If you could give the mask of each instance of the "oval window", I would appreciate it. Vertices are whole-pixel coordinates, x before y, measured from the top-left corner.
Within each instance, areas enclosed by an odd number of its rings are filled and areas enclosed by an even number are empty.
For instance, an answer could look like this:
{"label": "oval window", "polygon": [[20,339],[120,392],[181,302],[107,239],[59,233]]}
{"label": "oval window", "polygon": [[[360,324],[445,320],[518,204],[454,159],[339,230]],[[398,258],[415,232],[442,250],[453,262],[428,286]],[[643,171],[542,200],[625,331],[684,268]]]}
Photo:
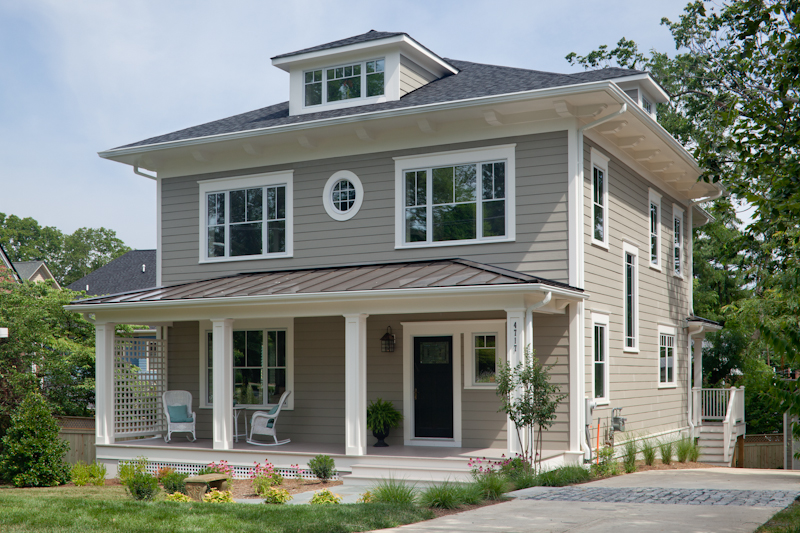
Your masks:
{"label": "oval window", "polygon": [[334,173],[328,180],[324,188],[323,195],[323,205],[328,215],[335,220],[340,221],[348,220],[356,215],[362,204],[364,195],[363,188],[360,180],[353,172],[344,170]]}

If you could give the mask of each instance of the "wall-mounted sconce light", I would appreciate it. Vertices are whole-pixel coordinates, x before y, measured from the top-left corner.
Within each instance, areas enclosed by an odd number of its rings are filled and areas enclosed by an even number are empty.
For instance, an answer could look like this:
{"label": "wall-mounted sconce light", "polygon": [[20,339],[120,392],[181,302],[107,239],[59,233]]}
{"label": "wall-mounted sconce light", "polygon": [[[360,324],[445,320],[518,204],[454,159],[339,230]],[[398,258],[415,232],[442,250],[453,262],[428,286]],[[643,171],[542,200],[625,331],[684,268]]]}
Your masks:
{"label": "wall-mounted sconce light", "polygon": [[388,326],[387,331],[381,338],[381,352],[394,352],[395,348],[395,337],[390,326]]}

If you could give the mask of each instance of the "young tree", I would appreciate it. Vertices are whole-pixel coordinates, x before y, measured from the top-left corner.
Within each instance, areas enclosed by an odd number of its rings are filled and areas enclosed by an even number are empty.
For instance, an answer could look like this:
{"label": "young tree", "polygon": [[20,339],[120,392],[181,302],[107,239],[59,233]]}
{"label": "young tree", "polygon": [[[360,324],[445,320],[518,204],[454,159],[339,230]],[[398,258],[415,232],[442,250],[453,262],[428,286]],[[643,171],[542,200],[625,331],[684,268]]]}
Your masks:
{"label": "young tree", "polygon": [[[549,372],[554,365],[543,366],[535,356],[535,352],[529,346],[525,348],[524,360],[515,366],[499,363],[497,374],[497,393],[502,403],[501,410],[506,413],[515,425],[518,439],[523,450],[523,457],[534,465],[534,473],[540,469],[542,456],[543,434],[555,422],[557,406],[568,394],[560,394],[560,386],[550,383]],[[536,433],[534,442],[534,426]]]}

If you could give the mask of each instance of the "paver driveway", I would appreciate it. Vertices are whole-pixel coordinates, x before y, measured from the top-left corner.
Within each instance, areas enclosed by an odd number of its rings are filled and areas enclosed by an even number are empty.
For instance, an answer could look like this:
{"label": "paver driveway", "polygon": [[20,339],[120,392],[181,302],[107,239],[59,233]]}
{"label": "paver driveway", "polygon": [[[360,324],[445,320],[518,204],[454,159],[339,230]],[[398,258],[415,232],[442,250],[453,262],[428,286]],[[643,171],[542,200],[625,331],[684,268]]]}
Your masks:
{"label": "paver driveway", "polygon": [[604,533],[645,532],[751,532],[800,495],[800,473],[771,470],[711,468],[707,469],[642,472],[566,488],[534,488],[517,491],[513,501],[386,531],[401,533],[428,532],[577,532]]}

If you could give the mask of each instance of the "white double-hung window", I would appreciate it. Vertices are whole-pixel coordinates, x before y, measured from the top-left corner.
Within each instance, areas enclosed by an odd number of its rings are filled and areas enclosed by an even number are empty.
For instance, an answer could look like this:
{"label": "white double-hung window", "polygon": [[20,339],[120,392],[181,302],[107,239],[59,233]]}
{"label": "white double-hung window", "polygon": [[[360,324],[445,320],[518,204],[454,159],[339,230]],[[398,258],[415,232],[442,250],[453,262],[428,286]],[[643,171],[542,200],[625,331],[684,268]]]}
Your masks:
{"label": "white double-hung window", "polygon": [[591,232],[592,236],[592,243],[608,249],[609,244],[608,213],[609,208],[608,203],[609,194],[608,193],[609,182],[608,175],[608,157],[593,148],[591,152],[592,182],[592,212],[591,216],[592,224]]}
{"label": "white double-hung window", "polygon": [[395,158],[396,178],[396,248],[450,245],[513,240],[515,236],[514,176],[514,144],[496,147]]}
{"label": "white double-hung window", "polygon": [[683,221],[684,217],[684,210],[678,206],[673,204],[673,231],[672,262],[673,274],[678,277],[683,277],[683,237],[684,225]]}
{"label": "white double-hung window", "polygon": [[658,330],[659,334],[659,387],[672,387],[676,386],[677,380],[676,357],[676,328],[665,326],[659,326]]}
{"label": "white double-hung window", "polygon": [[659,270],[661,269],[660,253],[661,239],[660,219],[661,213],[661,195],[653,189],[649,189],[649,209],[650,251],[650,259],[649,263],[652,268]]}
{"label": "white double-hung window", "polygon": [[609,356],[608,337],[609,319],[607,315],[592,312],[593,334],[592,338],[593,366],[593,396],[596,402],[600,404],[607,404],[610,398],[609,389]]}
{"label": "white double-hung window", "polygon": [[639,292],[638,253],[638,249],[629,243],[623,242],[623,310],[624,351],[639,352]]}
{"label": "white double-hung window", "polygon": [[206,262],[292,256],[292,172],[280,172],[255,176],[199,181],[200,195],[200,242],[200,262]]}

